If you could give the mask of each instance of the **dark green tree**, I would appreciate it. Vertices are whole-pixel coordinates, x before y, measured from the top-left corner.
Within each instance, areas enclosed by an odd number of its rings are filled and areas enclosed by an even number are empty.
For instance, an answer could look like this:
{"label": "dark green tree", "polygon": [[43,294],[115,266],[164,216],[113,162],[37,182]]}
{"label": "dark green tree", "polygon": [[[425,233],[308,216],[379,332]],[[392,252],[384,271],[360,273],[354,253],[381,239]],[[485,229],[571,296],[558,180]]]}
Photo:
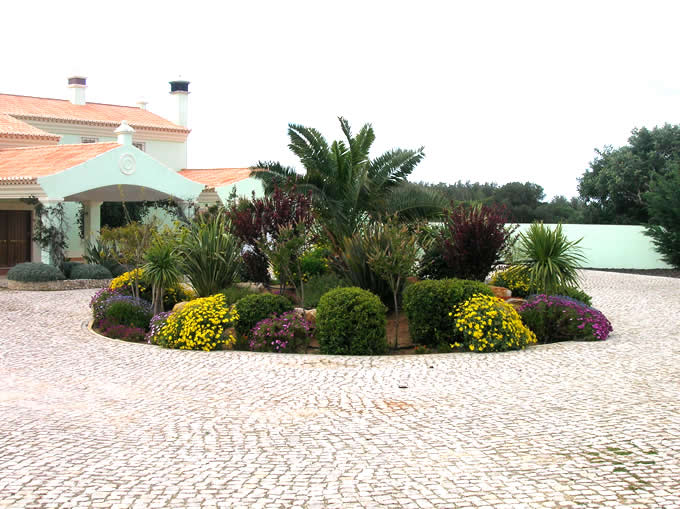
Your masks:
{"label": "dark green tree", "polygon": [[506,207],[511,221],[522,223],[530,223],[536,219],[536,210],[540,204],[545,195],[542,186],[529,182],[511,182],[501,186],[493,196],[493,201]]}
{"label": "dark green tree", "polygon": [[676,163],[665,176],[658,176],[651,181],[649,191],[645,195],[648,204],[649,224],[646,229],[646,234],[651,237],[654,244],[662,259],[674,267],[680,270],[680,166]]}
{"label": "dark green tree", "polygon": [[608,145],[601,150],[596,150],[597,157],[590,163],[590,167],[579,180],[579,193],[591,210],[591,217],[593,221],[604,223],[633,224],[645,224],[649,218],[648,205],[645,196],[653,179],[666,176],[672,167],[680,162],[680,125],[666,124],[662,127],[633,129],[627,145],[616,149]]}

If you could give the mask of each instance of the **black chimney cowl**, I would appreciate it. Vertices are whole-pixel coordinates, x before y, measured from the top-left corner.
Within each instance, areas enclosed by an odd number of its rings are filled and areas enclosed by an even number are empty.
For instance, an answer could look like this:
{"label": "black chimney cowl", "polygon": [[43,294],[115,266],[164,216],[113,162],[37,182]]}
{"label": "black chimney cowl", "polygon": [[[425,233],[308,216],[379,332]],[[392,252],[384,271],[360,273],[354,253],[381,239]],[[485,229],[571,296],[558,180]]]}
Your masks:
{"label": "black chimney cowl", "polygon": [[174,92],[189,92],[188,88],[190,81],[177,80],[175,81],[170,81],[169,83],[171,86],[171,93]]}

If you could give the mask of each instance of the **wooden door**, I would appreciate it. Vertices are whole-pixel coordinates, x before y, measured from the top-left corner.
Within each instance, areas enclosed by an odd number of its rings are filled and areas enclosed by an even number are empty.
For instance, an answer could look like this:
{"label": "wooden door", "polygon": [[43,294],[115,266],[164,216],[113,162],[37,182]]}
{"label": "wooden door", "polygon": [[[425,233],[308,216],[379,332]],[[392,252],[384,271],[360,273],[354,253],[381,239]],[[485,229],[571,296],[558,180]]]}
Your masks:
{"label": "wooden door", "polygon": [[31,211],[0,211],[0,267],[11,267],[19,263],[30,261],[31,257]]}

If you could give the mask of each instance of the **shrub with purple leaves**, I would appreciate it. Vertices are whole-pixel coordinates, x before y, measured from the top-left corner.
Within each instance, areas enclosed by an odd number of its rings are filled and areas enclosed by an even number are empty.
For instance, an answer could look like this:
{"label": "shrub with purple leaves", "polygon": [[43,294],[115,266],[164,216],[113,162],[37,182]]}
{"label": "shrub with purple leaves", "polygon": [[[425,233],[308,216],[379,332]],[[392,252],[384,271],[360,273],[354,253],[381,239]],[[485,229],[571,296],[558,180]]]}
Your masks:
{"label": "shrub with purple leaves", "polygon": [[305,353],[313,334],[313,328],[312,324],[293,311],[290,311],[274,317],[264,319],[256,324],[251,331],[249,345],[251,351],[282,353]]}
{"label": "shrub with purple leaves", "polygon": [[102,288],[95,293],[90,302],[89,306],[92,311],[95,322],[101,320],[104,315],[104,310],[105,302],[110,298],[114,296],[120,296],[124,295],[117,290],[106,288]]}
{"label": "shrub with purple leaves", "polygon": [[142,328],[121,324],[105,318],[98,322],[98,331],[103,335],[111,338],[137,342],[143,342],[145,339],[145,330]]}
{"label": "shrub with purple leaves", "polygon": [[152,317],[149,326],[149,331],[146,335],[145,338],[147,342],[152,344],[156,344],[155,338],[164,326],[166,325],[168,317],[172,314],[172,310],[168,312],[163,312],[159,313]]}
{"label": "shrub with purple leaves", "polygon": [[550,296],[543,294],[531,296],[518,310],[523,321],[536,335],[539,344],[573,340],[605,340],[613,329],[611,323],[600,311],[572,298],[561,296]]}

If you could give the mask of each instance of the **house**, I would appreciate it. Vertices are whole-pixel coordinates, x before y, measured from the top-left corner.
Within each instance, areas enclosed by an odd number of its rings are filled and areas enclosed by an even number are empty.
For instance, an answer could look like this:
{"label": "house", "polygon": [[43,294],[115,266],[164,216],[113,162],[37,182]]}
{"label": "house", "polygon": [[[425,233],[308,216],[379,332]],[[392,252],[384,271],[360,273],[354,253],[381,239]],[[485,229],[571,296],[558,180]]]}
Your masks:
{"label": "house", "polygon": [[[48,261],[48,253],[30,239],[34,215],[33,207],[21,200],[34,196],[47,207],[63,204],[69,229],[66,256],[70,258],[82,257],[84,242],[96,236],[100,226],[100,207],[103,202],[137,201],[170,199],[208,204],[226,200],[234,188],[239,195],[262,194],[262,187],[258,180],[252,179],[248,168],[187,169],[188,109],[189,81],[179,80],[170,82],[170,93],[175,99],[176,117],[171,121],[148,111],[146,102],[139,102],[136,107],[86,102],[86,77],[74,76],[68,78],[70,100],[0,94],[0,273],[23,261]],[[82,205],[84,210],[85,240],[81,240],[76,227],[76,218]]]}

